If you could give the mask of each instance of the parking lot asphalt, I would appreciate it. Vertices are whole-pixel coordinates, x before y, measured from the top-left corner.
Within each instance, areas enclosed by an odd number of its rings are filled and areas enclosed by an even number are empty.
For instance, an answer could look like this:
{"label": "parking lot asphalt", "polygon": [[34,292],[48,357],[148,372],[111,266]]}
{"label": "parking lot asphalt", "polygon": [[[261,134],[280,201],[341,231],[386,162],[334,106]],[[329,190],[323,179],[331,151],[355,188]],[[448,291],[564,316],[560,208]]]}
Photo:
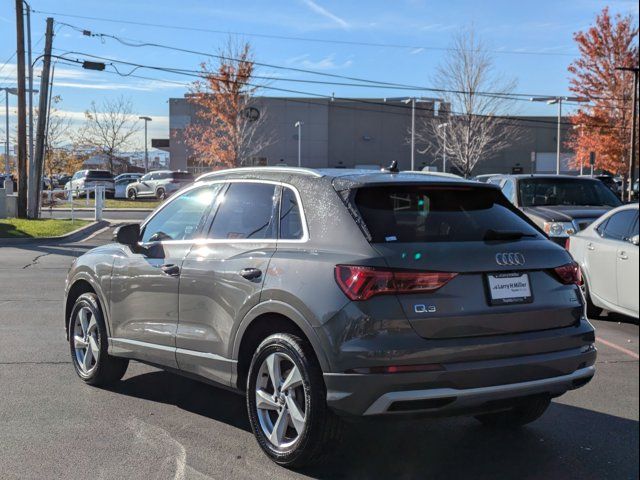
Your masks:
{"label": "parking lot asphalt", "polygon": [[74,374],[64,333],[62,314],[64,276],[73,258],[94,246],[108,241],[112,232],[106,230],[84,242],[67,245],[0,247],[0,479],[119,479],[344,478],[406,478],[633,479],[638,477],[638,425],[639,411],[638,326],[619,316],[595,321],[599,353],[596,377],[589,385],[555,400],[543,418],[520,431],[503,432],[484,429],[470,418],[365,422],[350,424],[342,444],[334,455],[320,465],[296,472],[277,467],[262,454],[250,432],[242,396],[134,362],[121,382],[108,390],[85,386]]}

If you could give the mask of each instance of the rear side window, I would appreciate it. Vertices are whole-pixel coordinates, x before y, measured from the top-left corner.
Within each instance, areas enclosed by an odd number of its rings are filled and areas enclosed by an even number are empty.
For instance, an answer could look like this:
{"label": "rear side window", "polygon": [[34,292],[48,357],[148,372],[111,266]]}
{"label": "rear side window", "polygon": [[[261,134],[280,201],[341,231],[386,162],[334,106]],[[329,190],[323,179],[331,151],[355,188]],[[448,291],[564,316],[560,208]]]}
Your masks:
{"label": "rear side window", "polygon": [[218,200],[219,206],[215,216],[208,237],[214,239],[275,239],[274,216],[274,204],[275,184],[250,183],[231,183],[228,189],[222,198]]}
{"label": "rear side window", "polygon": [[174,180],[191,181],[194,179],[192,174],[187,172],[172,172],[171,176]]}
{"label": "rear side window", "polygon": [[301,239],[303,235],[303,230],[302,221],[300,213],[300,208],[295,194],[293,190],[285,187],[282,192],[280,210],[280,239]]}
{"label": "rear side window", "polygon": [[355,196],[355,203],[370,234],[374,243],[395,242],[403,243],[420,242],[442,242],[481,241],[498,232],[507,234],[516,232],[531,237],[544,238],[535,228],[513,211],[511,206],[505,204],[498,190],[470,187],[402,186],[360,187]]}
{"label": "rear side window", "polygon": [[601,235],[607,238],[618,240],[625,240],[630,236],[631,228],[636,217],[636,212],[633,210],[624,210],[611,216],[604,226],[603,230],[600,231]]}
{"label": "rear side window", "polygon": [[110,172],[106,171],[95,171],[89,170],[87,173],[87,177],[89,177],[99,179],[113,179],[113,175]]}

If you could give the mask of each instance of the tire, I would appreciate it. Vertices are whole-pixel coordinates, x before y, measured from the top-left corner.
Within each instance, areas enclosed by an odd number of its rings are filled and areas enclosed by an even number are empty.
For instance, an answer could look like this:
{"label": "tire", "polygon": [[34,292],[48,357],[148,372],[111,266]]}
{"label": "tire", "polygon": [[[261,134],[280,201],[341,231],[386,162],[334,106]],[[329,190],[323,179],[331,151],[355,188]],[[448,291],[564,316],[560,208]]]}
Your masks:
{"label": "tire", "polygon": [[161,187],[156,190],[156,198],[160,200],[163,200],[167,198],[166,192],[164,188]]}
{"label": "tire", "polygon": [[534,421],[541,417],[550,405],[550,397],[537,397],[520,401],[510,410],[499,412],[479,415],[475,417],[479,422],[488,427],[507,428],[516,428],[521,427]]}
{"label": "tire", "polygon": [[133,188],[127,191],[127,197],[128,199],[133,201],[137,200],[137,191]]}
{"label": "tire", "polygon": [[[249,421],[258,444],[269,458],[279,465],[291,468],[297,468],[317,462],[339,443],[342,426],[341,420],[328,409],[326,402],[326,392],[321,369],[310,345],[296,335],[281,333],[269,336],[258,347],[252,359],[247,380],[246,397]],[[295,387],[287,389],[282,388],[277,401],[275,395],[268,396],[274,391],[271,373],[272,369],[268,368],[270,359],[279,362],[281,373],[281,386],[286,387],[287,379],[296,367],[299,373],[298,382],[291,382]],[[258,389],[270,399],[268,408],[259,409],[257,403]],[[285,425],[280,442],[274,433],[278,425]],[[263,406],[267,405],[263,395],[260,399]],[[290,413],[297,406],[298,415]],[[277,421],[282,418],[286,423],[282,424]],[[280,410],[272,408],[277,404]],[[291,402],[295,403],[290,410]],[[270,436],[277,441],[270,440]]]}
{"label": "tire", "polygon": [[[85,383],[96,386],[105,386],[116,382],[123,377],[127,369],[129,360],[110,356],[107,352],[108,342],[108,336],[102,312],[96,295],[92,293],[86,293],[77,298],[71,313],[68,327],[70,351],[74,368],[77,374]],[[82,362],[88,354],[81,351],[89,352],[89,348],[92,352],[86,363]],[[95,356],[96,348],[98,352],[97,360]],[[87,344],[87,348],[83,347],[82,343]],[[81,325],[85,322],[85,328]]]}
{"label": "tire", "polygon": [[592,301],[590,295],[588,284],[585,276],[583,271],[582,275],[583,283],[581,287],[583,292],[586,304],[586,313],[588,319],[596,319],[601,316],[603,312],[602,308],[596,306]]}

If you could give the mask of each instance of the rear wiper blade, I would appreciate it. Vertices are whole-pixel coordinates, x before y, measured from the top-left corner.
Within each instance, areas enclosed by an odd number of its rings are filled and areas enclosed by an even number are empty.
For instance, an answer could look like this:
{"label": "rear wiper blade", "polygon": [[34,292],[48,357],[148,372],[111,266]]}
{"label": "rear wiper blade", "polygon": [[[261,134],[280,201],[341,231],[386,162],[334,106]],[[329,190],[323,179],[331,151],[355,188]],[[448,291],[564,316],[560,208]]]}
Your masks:
{"label": "rear wiper blade", "polygon": [[485,234],[483,238],[484,241],[493,240],[516,240],[525,237],[536,237],[536,235],[531,233],[527,233],[518,231],[513,231],[497,230],[489,229]]}

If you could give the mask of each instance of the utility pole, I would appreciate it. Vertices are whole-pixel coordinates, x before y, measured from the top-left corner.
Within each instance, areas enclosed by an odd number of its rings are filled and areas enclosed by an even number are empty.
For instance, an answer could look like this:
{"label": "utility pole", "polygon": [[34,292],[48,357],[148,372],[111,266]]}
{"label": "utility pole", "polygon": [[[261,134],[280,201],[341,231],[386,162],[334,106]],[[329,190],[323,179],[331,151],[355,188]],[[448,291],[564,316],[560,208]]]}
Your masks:
{"label": "utility pole", "polygon": [[443,161],[442,172],[446,172],[446,159],[447,137],[447,130],[446,130],[450,123],[446,122],[437,126],[438,129],[442,128],[444,129],[443,140]]}
{"label": "utility pole", "polygon": [[636,133],[638,126],[637,122],[638,84],[639,67],[618,67],[616,70],[633,72],[634,77],[632,99],[632,115],[631,138],[629,165],[629,180],[627,196],[628,201],[632,201],[635,170],[635,160],[637,152]]}
{"label": "utility pole", "polygon": [[47,124],[48,111],[47,104],[49,97],[49,81],[51,65],[51,55],[53,36],[53,18],[49,17],[46,22],[45,45],[43,60],[43,67],[41,77],[41,82],[39,102],[39,110],[35,154],[32,162],[34,166],[32,173],[33,177],[32,183],[33,193],[30,197],[29,214],[30,218],[38,218],[42,183],[42,175],[44,166],[45,138],[45,132]]}
{"label": "utility pole", "polygon": [[27,169],[26,107],[26,90],[25,67],[24,32],[24,21],[23,0],[16,0],[16,42],[17,46],[16,53],[17,68],[18,110],[18,140],[17,144],[18,150],[17,155],[18,177],[18,191],[17,214],[18,218],[25,218],[27,214],[27,188],[28,184]]}

